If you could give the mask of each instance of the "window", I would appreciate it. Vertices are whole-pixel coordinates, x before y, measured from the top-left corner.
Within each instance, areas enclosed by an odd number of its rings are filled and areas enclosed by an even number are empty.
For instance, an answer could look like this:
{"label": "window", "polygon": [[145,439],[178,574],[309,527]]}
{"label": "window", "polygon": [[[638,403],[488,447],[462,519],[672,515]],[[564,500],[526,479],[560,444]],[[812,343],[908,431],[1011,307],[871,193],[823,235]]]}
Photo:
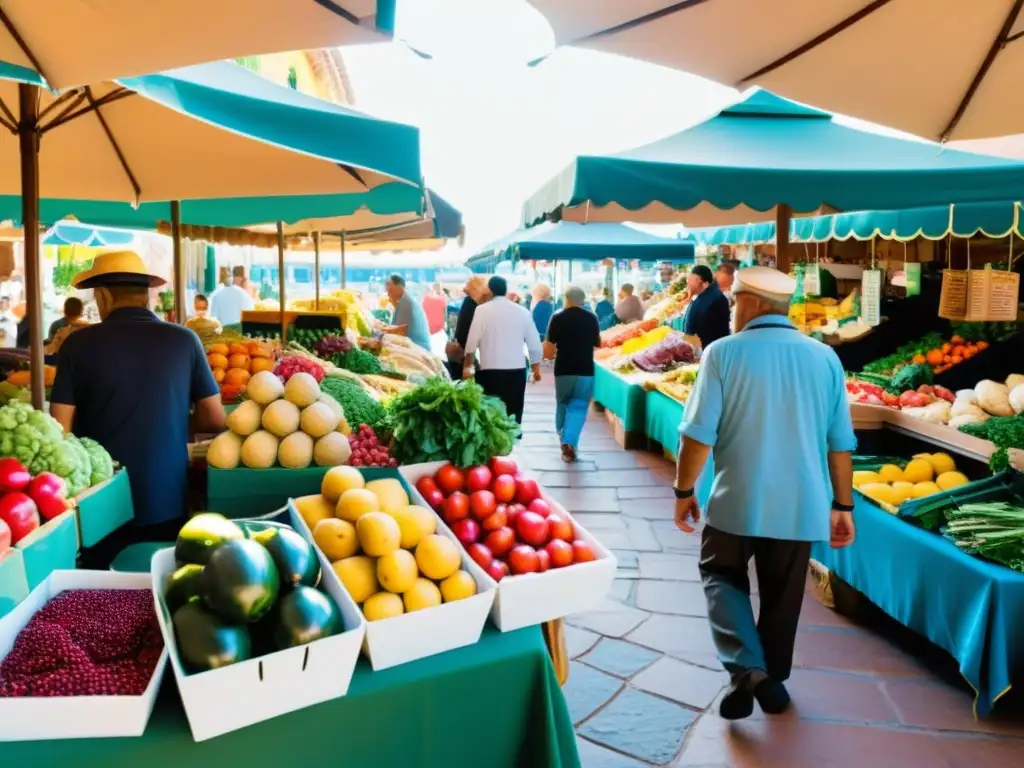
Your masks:
{"label": "window", "polygon": [[294,90],[298,90],[298,81],[297,70],[295,66],[289,66],[287,80],[288,86]]}

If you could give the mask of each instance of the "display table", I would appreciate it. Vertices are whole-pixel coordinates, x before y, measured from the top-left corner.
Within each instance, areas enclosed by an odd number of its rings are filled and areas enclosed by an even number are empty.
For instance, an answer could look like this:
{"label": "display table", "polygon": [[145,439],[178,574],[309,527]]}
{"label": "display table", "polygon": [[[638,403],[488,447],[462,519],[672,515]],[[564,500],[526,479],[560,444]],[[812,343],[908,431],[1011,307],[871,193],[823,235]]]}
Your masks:
{"label": "display table", "polygon": [[1024,683],[1024,575],[965,554],[943,537],[922,529],[889,514],[860,497],[855,508],[856,540],[850,547],[835,551],[825,543],[814,544],[811,556],[893,618],[947,651],[957,660],[961,674],[976,692],[975,710],[978,716],[988,715],[996,701],[1015,683]]}
{"label": "display table", "polygon": [[[651,440],[661,445],[666,454],[673,459],[677,458],[679,442],[679,427],[686,407],[680,402],[657,390],[646,393],[645,420],[645,434]],[[713,458],[709,458],[706,467],[699,477],[696,488],[696,495],[702,507],[707,504],[714,478],[714,467]]]}
{"label": "display table", "polygon": [[646,393],[640,383],[631,381],[599,364],[595,368],[593,400],[617,417],[625,433],[644,433],[644,413]]}
{"label": "display table", "polygon": [[465,766],[557,768],[580,766],[573,728],[539,626],[502,634],[489,625],[476,645],[375,673],[363,659],[357,667],[347,696],[270,720],[205,742],[194,743],[169,671],[146,733],[141,738],[8,743],[3,745],[4,765],[38,767],[74,765],[78,768],[121,766],[190,766],[297,766],[301,765],[396,766]]}

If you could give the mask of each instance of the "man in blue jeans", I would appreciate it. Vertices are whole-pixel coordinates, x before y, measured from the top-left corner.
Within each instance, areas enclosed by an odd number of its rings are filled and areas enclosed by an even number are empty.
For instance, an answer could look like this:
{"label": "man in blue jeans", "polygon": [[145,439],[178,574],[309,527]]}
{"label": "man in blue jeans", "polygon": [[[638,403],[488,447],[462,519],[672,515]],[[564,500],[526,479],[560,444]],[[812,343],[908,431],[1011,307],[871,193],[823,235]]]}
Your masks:
{"label": "man in blue jeans", "polygon": [[553,315],[549,324],[545,347],[546,357],[555,359],[554,370],[556,390],[556,427],[560,435],[562,459],[567,463],[575,461],[580,435],[586,420],[594,385],[594,349],[600,345],[600,332],[597,317],[585,308],[586,293],[578,286],[568,286],[564,296],[564,308]]}

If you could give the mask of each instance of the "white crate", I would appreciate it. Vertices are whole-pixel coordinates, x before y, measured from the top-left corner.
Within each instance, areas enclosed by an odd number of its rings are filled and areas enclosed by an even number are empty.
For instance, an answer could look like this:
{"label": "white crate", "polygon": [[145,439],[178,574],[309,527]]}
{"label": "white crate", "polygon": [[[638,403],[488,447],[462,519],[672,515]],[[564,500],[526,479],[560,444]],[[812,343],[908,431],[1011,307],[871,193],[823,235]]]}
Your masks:
{"label": "white crate", "polygon": [[173,547],[155,552],[152,561],[152,588],[158,616],[179,691],[195,742],[202,741],[297,710],[343,696],[347,693],[365,634],[365,621],[357,606],[335,580],[327,579],[331,565],[320,555],[320,562],[324,575],[322,586],[339,607],[346,631],[308,644],[275,652],[214,670],[187,674],[179,661],[171,618],[162,596],[164,584],[176,567]]}
{"label": "white crate", "polygon": [[[567,510],[542,489],[542,497],[552,509],[572,521],[576,538],[590,543],[598,557],[595,561],[573,564],[563,568],[552,568],[543,573],[508,575],[498,583],[497,595],[491,610],[491,619],[501,631],[505,632],[549,621],[593,608],[600,604],[610,589],[617,565],[615,556],[578,523]],[[418,504],[427,505],[415,488],[415,482],[425,475],[432,475],[446,462],[432,462],[398,468],[412,488]]]}
{"label": "white crate", "polygon": [[[479,639],[496,595],[496,584],[466,553],[454,535],[441,519],[437,517],[437,533],[450,538],[459,548],[462,559],[462,568],[472,575],[477,585],[477,594],[471,597],[387,619],[367,623],[364,650],[374,670],[381,670],[451,650],[475,644]],[[310,530],[290,499],[289,510],[293,527],[312,543],[312,537]],[[324,578],[331,581],[340,589],[345,590],[333,569],[326,567]],[[414,489],[410,488],[412,501],[425,505]]]}
{"label": "white crate", "polygon": [[[167,663],[168,652],[166,645],[145,691],[141,696],[14,697],[0,699],[0,741],[42,740],[141,736],[146,729]],[[150,574],[79,570],[56,570],[0,621],[0,660],[10,652],[17,636],[35,614],[56,595],[66,590],[109,589],[150,589]]]}

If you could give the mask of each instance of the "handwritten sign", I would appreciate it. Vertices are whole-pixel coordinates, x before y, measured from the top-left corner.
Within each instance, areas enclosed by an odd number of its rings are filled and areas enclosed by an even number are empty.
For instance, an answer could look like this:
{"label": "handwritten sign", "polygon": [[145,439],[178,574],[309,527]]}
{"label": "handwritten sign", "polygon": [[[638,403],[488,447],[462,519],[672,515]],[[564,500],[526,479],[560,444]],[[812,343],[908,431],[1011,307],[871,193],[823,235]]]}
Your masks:
{"label": "handwritten sign", "polygon": [[873,327],[879,325],[881,321],[881,310],[882,278],[883,274],[881,270],[864,270],[862,275],[861,298],[861,319],[865,324]]}
{"label": "handwritten sign", "polygon": [[939,309],[939,317],[951,320],[963,320],[967,314],[968,292],[968,272],[964,270],[957,270],[943,269]]}

